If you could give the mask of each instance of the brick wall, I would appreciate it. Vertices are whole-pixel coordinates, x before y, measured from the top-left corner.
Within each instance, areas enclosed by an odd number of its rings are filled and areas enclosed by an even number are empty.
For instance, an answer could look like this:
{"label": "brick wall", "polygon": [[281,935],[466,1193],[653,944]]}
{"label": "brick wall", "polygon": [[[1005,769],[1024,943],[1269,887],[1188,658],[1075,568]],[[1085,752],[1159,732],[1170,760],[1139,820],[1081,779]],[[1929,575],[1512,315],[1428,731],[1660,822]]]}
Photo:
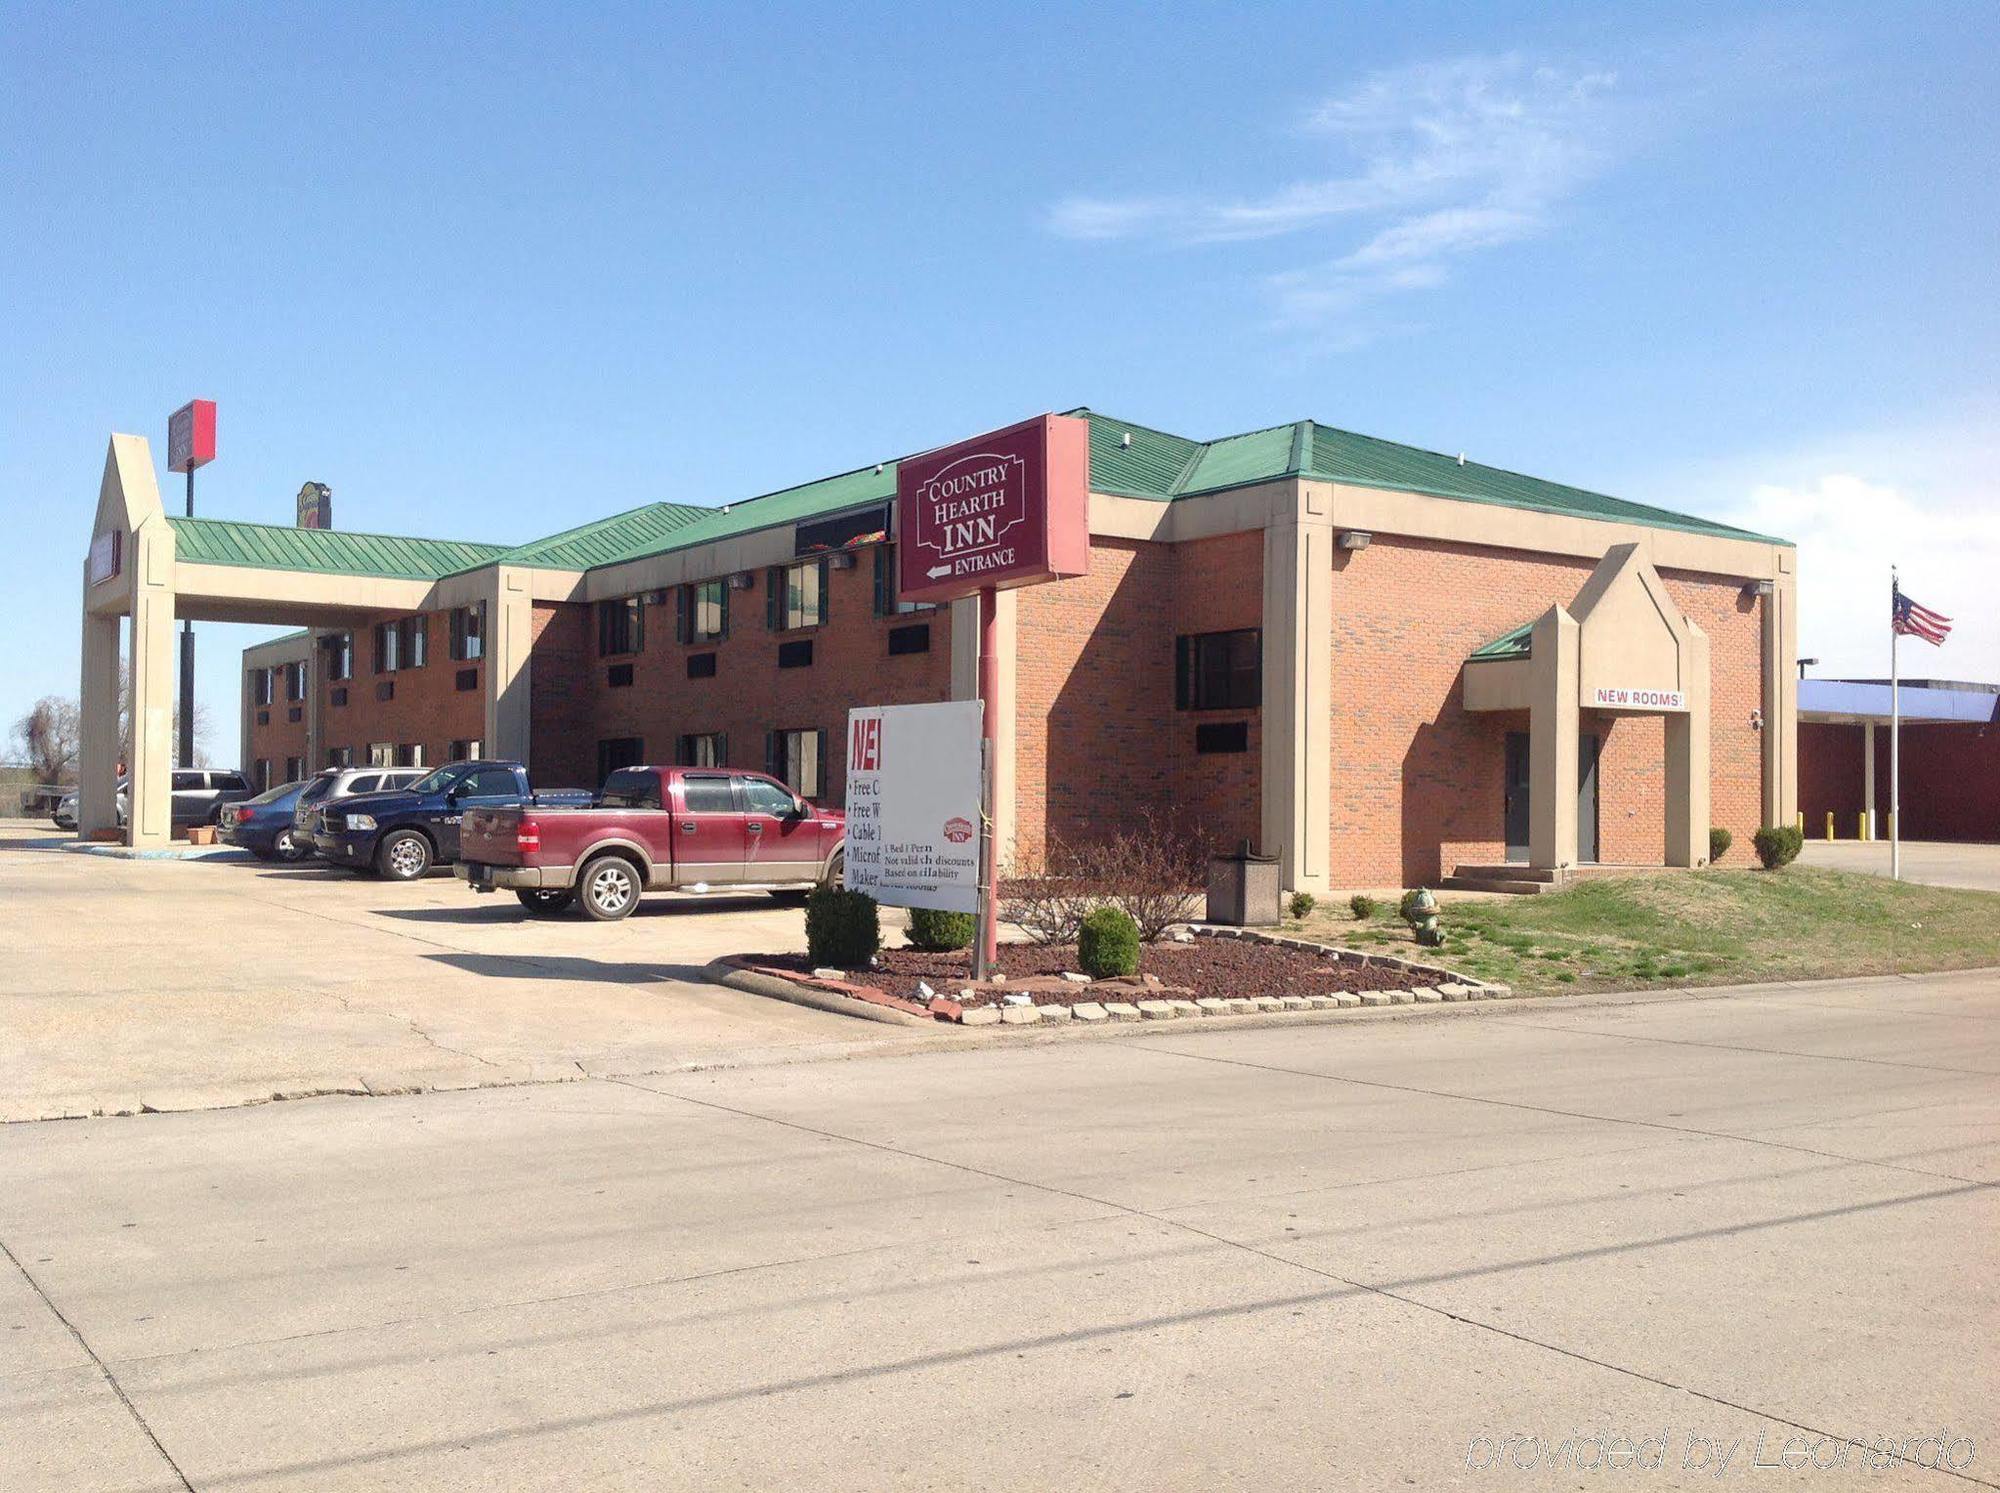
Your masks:
{"label": "brick wall", "polygon": [[[386,742],[396,746],[422,745],[426,765],[447,762],[450,742],[480,740],[484,730],[485,662],[457,662],[450,658],[450,615],[443,612],[426,614],[427,664],[379,674],[374,670],[374,622],[399,620],[392,616],[372,618],[353,627],[352,677],[344,681],[321,679],[322,760],[313,766],[325,766],[325,752],[344,747],[351,748],[355,764],[367,764],[370,744]],[[460,671],[471,671],[471,688],[459,689],[456,682]],[[393,684],[393,698],[378,700],[378,685]],[[346,691],[346,705],[333,704],[337,691]]]}
{"label": "brick wall", "polygon": [[[306,761],[307,733],[305,701],[292,702],[285,699],[285,671],[281,666],[273,670],[273,702],[268,706],[254,707],[252,712],[250,759],[240,765],[255,783],[258,761],[269,762],[269,784],[274,787],[285,781],[287,758],[300,758],[306,774],[323,764]],[[252,688],[247,671],[242,685],[247,694]],[[298,710],[300,719],[295,722],[289,718],[292,710]]]}
{"label": "brick wall", "polygon": [[[1178,634],[1262,626],[1262,532],[1249,532],[1177,545],[1095,538],[1087,576],[1023,589],[1017,593],[1015,855],[1033,859],[1051,835],[1081,839],[1129,821],[1136,808],[1174,809],[1202,827],[1219,846],[1258,836],[1260,823],[1260,711],[1180,713],[1175,708],[1175,645]],[[1247,721],[1248,749],[1242,753],[1197,754],[1196,721]]]}
{"label": "brick wall", "polygon": [[[1460,863],[1503,859],[1505,734],[1529,729],[1526,713],[1468,713],[1463,706],[1462,664],[1471,651],[1559,602],[1569,605],[1595,562],[1380,535],[1367,551],[1337,554],[1334,568],[1331,808],[1333,885],[1414,885],[1433,882]],[[1674,599],[1711,639],[1711,821],[1729,827],[1743,846],[1760,813],[1761,739],[1748,723],[1761,698],[1760,626],[1755,604],[1742,601],[1739,582],[1669,572],[1662,577]],[[1658,863],[1664,854],[1663,727],[1658,719],[1583,713],[1581,729],[1602,736],[1599,776],[1600,860]]]}
{"label": "brick wall", "polygon": [[[1905,724],[1901,734],[1901,835],[1908,840],[2000,842],[2000,726],[1946,723]],[[1824,837],[1827,811],[1835,813],[1837,838],[1855,839],[1864,800],[1862,726],[1802,721],[1799,728],[1800,805],[1808,838]],[[1878,835],[1887,838],[1890,795],[1889,731],[1886,725],[1876,727],[1876,802]]]}
{"label": "brick wall", "polygon": [[[536,648],[532,690],[538,757],[545,729],[553,729],[564,780],[595,785],[598,741],[628,736],[643,739],[645,761],[672,764],[682,734],[725,734],[729,766],[765,770],[767,731],[817,728],[827,732],[823,802],[839,807],[844,802],[847,711],[856,706],[942,702],[951,695],[950,609],[880,617],[874,615],[874,549],[862,548],[854,568],[827,572],[827,622],[820,627],[774,632],[767,625],[767,573],[756,571],[754,589],[729,593],[728,636],[719,642],[677,643],[674,602],[646,607],[642,650],[629,656],[599,658],[594,608],[565,606],[556,611]],[[890,656],[889,632],[905,626],[928,626],[929,651]],[[810,666],[779,668],[779,645],[810,640],[813,656]],[[689,678],[688,657],[713,652],[717,657],[714,677]],[[613,688],[607,681],[612,664],[631,664],[632,685]],[[588,724],[585,731],[557,721],[571,711]]]}
{"label": "brick wall", "polygon": [[530,662],[530,744],[528,764],[532,782],[547,787],[596,787],[596,730],[591,712],[594,636],[590,607],[577,603],[536,602],[533,607]]}

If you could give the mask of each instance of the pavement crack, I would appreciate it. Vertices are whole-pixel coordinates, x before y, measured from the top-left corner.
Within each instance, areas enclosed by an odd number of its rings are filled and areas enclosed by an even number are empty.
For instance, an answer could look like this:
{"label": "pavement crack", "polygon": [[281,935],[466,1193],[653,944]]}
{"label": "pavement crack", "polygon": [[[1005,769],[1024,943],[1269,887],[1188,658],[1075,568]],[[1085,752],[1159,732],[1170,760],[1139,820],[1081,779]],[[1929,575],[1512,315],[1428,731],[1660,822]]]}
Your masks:
{"label": "pavement crack", "polygon": [[104,1360],[76,1326],[60,1309],[5,1241],[0,1239],[0,1250],[45,1307],[89,1358],[103,1380],[187,1493],[195,1493],[194,1485],[160,1439]]}

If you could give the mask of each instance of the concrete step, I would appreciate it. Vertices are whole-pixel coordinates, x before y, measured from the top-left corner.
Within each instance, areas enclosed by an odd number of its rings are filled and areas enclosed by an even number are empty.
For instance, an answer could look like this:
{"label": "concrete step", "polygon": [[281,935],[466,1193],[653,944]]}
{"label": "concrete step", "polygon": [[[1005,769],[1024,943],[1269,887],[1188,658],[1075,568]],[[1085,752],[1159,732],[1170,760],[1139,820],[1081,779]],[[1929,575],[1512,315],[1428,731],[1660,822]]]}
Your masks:
{"label": "concrete step", "polygon": [[1553,869],[1537,868],[1517,863],[1462,863],[1454,867],[1453,875],[1485,880],[1498,879],[1540,882],[1554,884],[1562,879],[1562,873]]}
{"label": "concrete step", "polygon": [[1535,895],[1555,889],[1553,882],[1517,878],[1454,875],[1442,879],[1440,889],[1515,895]]}

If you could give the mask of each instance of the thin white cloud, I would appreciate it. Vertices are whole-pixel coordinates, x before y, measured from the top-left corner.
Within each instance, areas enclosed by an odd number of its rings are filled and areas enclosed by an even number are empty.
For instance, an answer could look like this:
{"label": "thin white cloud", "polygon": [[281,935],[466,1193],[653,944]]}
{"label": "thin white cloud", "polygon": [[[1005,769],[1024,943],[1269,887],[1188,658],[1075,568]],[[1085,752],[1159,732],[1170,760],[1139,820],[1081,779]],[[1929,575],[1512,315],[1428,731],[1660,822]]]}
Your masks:
{"label": "thin white cloud", "polygon": [[1151,239],[1191,246],[1312,234],[1337,241],[1316,265],[1271,276],[1267,285],[1288,320],[1322,320],[1386,296],[1442,284],[1456,259],[1546,231],[1557,207],[1616,157],[1615,75],[1602,69],[1557,67],[1510,55],[1429,63],[1377,73],[1308,111],[1299,137],[1337,152],[1342,170],[1239,200],[1177,194],[1134,198],[1073,197],[1056,204],[1047,219],[1053,232],[1081,240]]}
{"label": "thin white cloud", "polygon": [[1889,567],[1899,565],[1904,591],[1954,620],[1954,631],[1941,648],[1905,638],[1900,649],[1904,674],[2000,683],[2000,611],[1994,579],[2000,564],[2000,408],[1981,407],[1942,418],[1816,442],[1804,450],[1751,456],[1651,488],[1649,499],[1685,508],[1690,501],[1730,522],[1798,544],[1801,654],[1821,660],[1811,673],[1825,677],[1880,677],[1889,671]]}

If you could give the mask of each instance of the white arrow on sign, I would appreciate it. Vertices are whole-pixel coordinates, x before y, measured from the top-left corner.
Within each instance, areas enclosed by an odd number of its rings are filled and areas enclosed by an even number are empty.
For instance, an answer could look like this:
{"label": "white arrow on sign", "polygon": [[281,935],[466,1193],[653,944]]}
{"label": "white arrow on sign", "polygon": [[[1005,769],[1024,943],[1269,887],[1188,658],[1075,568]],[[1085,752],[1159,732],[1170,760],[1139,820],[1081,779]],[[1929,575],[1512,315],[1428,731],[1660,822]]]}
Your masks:
{"label": "white arrow on sign", "polygon": [[927,578],[935,580],[952,574],[953,566],[947,565],[933,566],[926,572]]}

